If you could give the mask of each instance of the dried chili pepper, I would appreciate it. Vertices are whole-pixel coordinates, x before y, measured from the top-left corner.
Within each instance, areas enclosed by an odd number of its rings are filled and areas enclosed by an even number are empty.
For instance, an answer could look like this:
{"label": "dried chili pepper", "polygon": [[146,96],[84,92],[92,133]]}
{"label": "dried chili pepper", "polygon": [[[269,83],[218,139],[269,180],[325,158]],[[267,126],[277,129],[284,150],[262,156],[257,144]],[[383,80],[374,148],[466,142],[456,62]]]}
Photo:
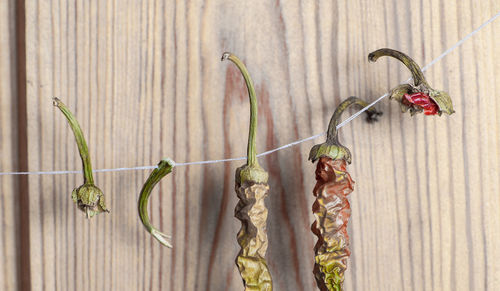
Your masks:
{"label": "dried chili pepper", "polygon": [[81,129],[78,122],[74,116],[64,103],[61,102],[58,98],[54,97],[53,100],[53,105],[59,108],[67,119],[74,134],[83,166],[84,184],[74,189],[71,196],[79,209],[86,213],[87,218],[90,218],[102,212],[109,212],[109,209],[105,205],[103,193],[98,187],[94,185],[94,182],[90,157],[87,145]]}
{"label": "dried chili pepper", "polygon": [[141,221],[145,227],[147,231],[163,245],[172,248],[171,241],[170,243],[171,236],[165,234],[161,232],[157,229],[151,225],[147,209],[148,202],[151,192],[158,182],[164,177],[168,174],[172,172],[172,170],[175,165],[173,161],[167,158],[160,161],[156,169],[154,169],[143,186],[140,193],[138,204],[138,210]]}
{"label": "dried chili pepper", "polygon": [[[319,238],[315,246],[315,260],[314,273],[319,289],[323,291],[330,290],[343,291],[344,273],[347,267],[347,260],[350,254],[349,247],[349,239],[347,231],[347,225],[350,214],[350,205],[347,197],[353,190],[354,183],[346,169],[346,165],[351,163],[351,152],[338,141],[337,125],[339,124],[341,114],[351,105],[368,106],[366,102],[356,97],[350,97],[339,105],[331,118],[328,129],[326,142],[312,147],[309,158],[313,163],[319,159],[315,173],[317,182],[314,188],[313,193],[316,198],[312,208],[316,220],[311,227],[312,232]],[[367,121],[372,122],[377,120],[377,116],[382,114],[372,107],[365,111],[368,116]]]}
{"label": "dried chili pepper", "polygon": [[446,92],[435,90],[429,86],[424,76],[422,71],[416,62],[404,53],[392,49],[384,48],[375,51],[369,54],[368,58],[370,62],[375,62],[380,56],[389,56],[397,59],[405,64],[412,74],[413,81],[413,85],[409,84],[402,84],[391,90],[390,98],[399,102],[403,113],[409,110],[411,115],[422,111],[427,115],[440,115],[443,113],[450,114],[454,113],[452,102],[450,97]]}
{"label": "dried chili pepper", "polygon": [[269,187],[267,183],[268,177],[268,173],[260,167],[256,158],[256,145],[257,109],[257,103],[255,91],[249,74],[244,64],[235,56],[230,53],[224,53],[222,57],[222,61],[229,60],[233,62],[241,72],[247,85],[251,108],[250,113],[250,125],[247,152],[247,164],[241,167],[236,170],[236,183],[235,188],[237,195],[240,200],[235,209],[235,217],[239,219],[242,223],[242,227],[238,233],[237,239],[241,249],[236,259],[236,263],[238,267],[244,283],[245,290],[272,290],[272,279],[265,258],[268,245],[266,226],[268,211],[265,205],[264,200],[268,193]]}

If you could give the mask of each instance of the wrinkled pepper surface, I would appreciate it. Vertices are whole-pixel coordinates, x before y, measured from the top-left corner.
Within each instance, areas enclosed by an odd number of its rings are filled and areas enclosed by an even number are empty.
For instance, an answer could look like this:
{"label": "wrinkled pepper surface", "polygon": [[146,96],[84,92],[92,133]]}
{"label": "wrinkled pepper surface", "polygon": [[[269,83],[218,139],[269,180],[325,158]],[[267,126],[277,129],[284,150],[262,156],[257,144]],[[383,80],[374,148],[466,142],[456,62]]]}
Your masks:
{"label": "wrinkled pepper surface", "polygon": [[269,187],[267,183],[268,177],[268,173],[263,169],[259,165],[256,158],[256,143],[255,139],[257,122],[257,102],[253,85],[248,72],[244,64],[235,56],[229,53],[224,53],[221,60],[230,60],[239,68],[245,80],[248,90],[251,108],[250,113],[250,125],[247,152],[247,164],[237,169],[235,179],[236,183],[235,188],[239,201],[235,209],[235,217],[241,221],[242,226],[237,235],[237,239],[241,249],[236,259],[236,265],[237,265],[244,283],[245,290],[249,291],[266,290],[272,290],[272,278],[265,257],[268,245],[268,241],[266,227],[268,212],[264,200],[268,193]]}
{"label": "wrinkled pepper surface", "polygon": [[[315,254],[315,264],[313,272],[319,289],[323,291],[330,290],[343,290],[344,274],[347,268],[347,262],[350,255],[349,246],[349,237],[347,231],[347,226],[351,211],[347,196],[352,192],[354,183],[346,169],[347,164],[351,163],[351,154],[349,150],[339,143],[337,127],[342,113],[351,105],[367,106],[367,102],[355,97],[350,97],[340,104],[331,118],[328,129],[327,142],[316,145],[310,151],[309,159],[313,162],[318,161],[315,173],[317,183],[314,188],[313,193],[316,198],[312,208],[315,220],[311,227],[312,232],[317,236],[318,240],[314,248]],[[375,121],[381,113],[372,108],[366,111],[369,122]]]}

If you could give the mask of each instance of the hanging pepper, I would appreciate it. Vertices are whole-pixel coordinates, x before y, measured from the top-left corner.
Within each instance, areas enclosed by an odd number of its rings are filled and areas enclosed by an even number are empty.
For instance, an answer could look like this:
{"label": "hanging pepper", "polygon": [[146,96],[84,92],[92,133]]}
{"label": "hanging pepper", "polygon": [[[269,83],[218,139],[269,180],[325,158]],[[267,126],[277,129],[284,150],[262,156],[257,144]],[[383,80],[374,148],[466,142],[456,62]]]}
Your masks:
{"label": "hanging pepper", "polygon": [[98,187],[94,185],[94,182],[90,157],[87,145],[81,129],[77,120],[64,103],[61,102],[58,98],[54,97],[53,100],[53,105],[59,108],[67,119],[74,134],[83,166],[84,184],[74,189],[71,196],[79,209],[86,213],[87,218],[90,218],[102,212],[109,212],[109,209],[105,205],[103,193]]}
{"label": "hanging pepper", "polygon": [[164,177],[171,172],[175,164],[172,160],[167,158],[160,161],[156,169],[154,169],[143,186],[140,193],[138,204],[138,210],[141,221],[145,227],[147,231],[163,245],[172,249],[172,245],[170,241],[171,236],[165,234],[161,232],[157,229],[151,225],[147,209],[148,202],[151,192],[158,182]]}
{"label": "hanging pepper", "polygon": [[412,116],[416,113],[423,111],[425,115],[432,115],[445,113],[450,115],[454,112],[452,102],[450,97],[446,92],[435,90],[429,86],[420,68],[413,59],[401,52],[388,48],[384,48],[375,51],[369,54],[368,58],[370,62],[375,62],[380,56],[389,56],[397,59],[405,64],[412,74],[413,84],[402,84],[391,90],[390,97],[400,103],[401,108],[403,112],[409,111]]}
{"label": "hanging pepper", "polygon": [[[354,183],[346,169],[347,164],[351,164],[351,152],[338,141],[338,134],[337,127],[342,113],[351,105],[368,106],[366,102],[356,97],[350,97],[341,103],[335,111],[329,123],[326,142],[312,147],[309,158],[313,163],[319,159],[315,173],[317,182],[314,188],[313,193],[316,198],[312,208],[316,220],[311,227],[312,232],[319,238],[315,246],[315,265],[313,270],[319,289],[323,291],[330,290],[343,291],[344,273],[347,267],[347,261],[350,254],[349,247],[349,237],[347,231],[347,225],[350,215],[350,205],[347,197],[353,190]],[[377,121],[377,116],[383,114],[372,107],[365,111],[368,115],[367,122]]]}
{"label": "hanging pepper", "polygon": [[249,74],[244,64],[235,56],[230,53],[224,53],[222,57],[222,61],[229,60],[233,62],[241,72],[247,85],[251,108],[250,113],[250,125],[247,152],[247,163],[236,170],[236,183],[235,188],[237,195],[240,200],[235,209],[235,217],[242,222],[242,226],[237,236],[237,239],[241,249],[236,259],[236,263],[238,267],[244,283],[245,290],[272,290],[272,279],[265,258],[266,252],[268,245],[266,226],[268,211],[265,205],[264,200],[268,193],[269,187],[267,183],[268,177],[268,173],[260,167],[256,158],[256,145],[257,109],[257,103],[255,91]]}

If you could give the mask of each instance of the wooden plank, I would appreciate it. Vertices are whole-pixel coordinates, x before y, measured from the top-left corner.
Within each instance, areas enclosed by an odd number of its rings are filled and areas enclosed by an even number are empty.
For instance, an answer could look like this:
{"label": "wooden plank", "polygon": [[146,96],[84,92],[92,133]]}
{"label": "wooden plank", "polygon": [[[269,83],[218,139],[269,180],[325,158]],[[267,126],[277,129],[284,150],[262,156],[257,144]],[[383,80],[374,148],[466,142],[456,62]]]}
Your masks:
{"label": "wooden plank", "polygon": [[[13,172],[19,170],[17,112],[17,93],[16,40],[15,1],[1,1],[0,6],[0,58],[0,162],[0,172]],[[19,209],[18,204],[19,200],[19,177],[11,176],[0,176],[0,255],[1,259],[0,270],[0,290],[13,290],[19,287],[19,241]]]}
{"label": "wooden plank", "polygon": [[[27,1],[26,8],[28,133],[29,170],[79,170],[80,162],[72,134],[62,115],[51,104],[51,98],[58,95],[75,113],[87,137],[94,169],[151,165],[168,156],[179,162],[244,156],[249,104],[242,78],[232,64],[218,61],[223,51],[232,51],[243,59],[251,72],[259,98],[258,152],[324,131],[335,106],[344,98],[353,95],[373,100],[409,76],[408,71],[392,59],[369,64],[365,58],[371,50],[388,46],[408,53],[423,66],[500,10],[499,2],[395,1],[254,1],[238,4],[233,1]],[[430,85],[451,93],[457,113],[437,118],[401,115],[397,105],[386,100],[377,106],[386,113],[378,124],[366,124],[359,118],[342,129],[341,138],[355,156],[349,171],[357,184],[351,200],[353,210],[350,230],[353,253],[346,281],[346,290],[500,290],[500,240],[499,159],[499,106],[494,93],[500,86],[498,39],[500,26],[497,20],[426,72]],[[71,190],[82,182],[80,175],[29,176],[30,200],[31,278],[33,289],[94,290],[239,290],[242,286],[234,261],[238,248],[235,237],[240,224],[232,215],[237,201],[234,192],[234,171],[242,162],[201,166],[176,167],[151,198],[151,221],[173,236],[174,250],[164,249],[144,231],[137,216],[136,200],[149,171],[131,171],[96,174],[96,183],[104,192],[112,212],[87,221],[70,199]],[[312,273],[314,236],[310,233],[314,165],[306,161],[312,141],[259,159],[270,174],[268,258],[276,290],[310,290],[316,288]]]}

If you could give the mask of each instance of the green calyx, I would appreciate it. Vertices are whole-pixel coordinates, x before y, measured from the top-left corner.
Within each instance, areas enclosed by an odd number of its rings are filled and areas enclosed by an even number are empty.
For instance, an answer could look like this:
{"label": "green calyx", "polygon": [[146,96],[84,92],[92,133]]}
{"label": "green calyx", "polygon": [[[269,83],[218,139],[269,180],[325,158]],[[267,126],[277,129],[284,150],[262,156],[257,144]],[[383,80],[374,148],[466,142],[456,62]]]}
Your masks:
{"label": "green calyx", "polygon": [[448,93],[431,88],[429,84],[428,84],[422,71],[416,62],[407,55],[399,51],[387,48],[383,48],[375,51],[368,55],[368,60],[371,62],[376,62],[379,57],[386,56],[395,58],[402,62],[410,71],[412,73],[413,85],[405,84],[400,85],[393,89],[390,94],[390,98],[396,100],[400,105],[403,112],[410,111],[411,116],[422,111],[422,110],[403,103],[403,96],[406,94],[410,94],[421,92],[426,94],[437,104],[439,109],[438,114],[440,115],[443,113],[450,115],[454,113],[452,101]]}
{"label": "green calyx", "polygon": [[446,92],[442,91],[434,90],[434,89],[421,86],[417,88],[409,84],[401,84],[391,90],[389,98],[394,100],[398,102],[403,113],[409,111],[412,116],[423,111],[421,108],[418,108],[404,102],[404,94],[411,94],[419,92],[422,92],[429,96],[437,105],[439,109],[438,111],[438,115],[445,113],[450,115],[455,112],[453,108],[452,102],[450,96]]}
{"label": "green calyx", "polygon": [[351,154],[348,148],[340,144],[330,144],[327,142],[315,145],[311,149],[309,154],[309,158],[313,163],[317,160],[322,157],[329,157],[334,160],[341,159],[345,159],[350,165],[351,161]]}
{"label": "green calyx", "polygon": [[235,182],[241,185],[246,182],[263,183],[267,183],[268,179],[268,173],[262,168],[261,168],[259,164],[257,164],[253,166],[245,165],[237,169],[236,173]]}
{"label": "green calyx", "polygon": [[[356,97],[349,97],[338,106],[332,116],[328,127],[327,138],[326,142],[313,146],[310,151],[309,158],[313,163],[321,157],[328,157],[334,160],[343,159],[350,164],[351,162],[351,154],[348,148],[347,148],[341,144],[338,139],[338,132],[337,127],[340,121],[340,117],[345,110],[352,105],[357,105],[363,107],[368,106],[368,103],[361,99]],[[366,110],[367,118],[367,122],[373,122],[378,120],[377,117],[383,114],[372,107]]]}
{"label": "green calyx", "polygon": [[87,218],[90,218],[100,213],[105,212],[109,212],[109,209],[105,206],[104,197],[102,192],[99,188],[92,184],[84,184],[79,187],[74,189],[71,196],[73,200],[77,205],[79,209],[86,213]]}
{"label": "green calyx", "polygon": [[239,168],[236,173],[236,183],[243,184],[244,182],[267,183],[268,175],[266,171],[260,167],[256,158],[256,139],[257,117],[257,102],[256,95],[252,80],[246,67],[240,59],[231,53],[225,52],[222,56],[221,61],[229,60],[235,64],[243,75],[248,91],[250,102],[250,121],[248,142],[247,149],[247,164]]}
{"label": "green calyx", "polygon": [[160,161],[156,169],[154,169],[143,186],[140,193],[138,205],[138,210],[141,221],[148,232],[163,245],[172,249],[172,245],[170,241],[171,237],[163,233],[154,227],[152,225],[150,221],[147,208],[149,198],[153,189],[163,177],[172,172],[173,167],[174,169],[175,163],[170,159],[167,158]]}
{"label": "green calyx", "polygon": [[94,185],[94,182],[90,157],[87,145],[80,126],[78,122],[74,116],[64,103],[57,98],[53,97],[53,105],[59,108],[66,118],[74,134],[82,162],[84,179],[84,184],[74,189],[71,196],[79,209],[86,213],[87,218],[90,218],[102,212],[109,212],[109,209],[105,206],[103,193],[98,187]]}
{"label": "green calyx", "polygon": [[440,116],[443,112],[449,115],[453,114],[455,111],[453,108],[452,100],[451,99],[447,92],[435,90],[431,89],[429,93],[429,97],[433,100],[435,101],[439,108],[439,114]]}

